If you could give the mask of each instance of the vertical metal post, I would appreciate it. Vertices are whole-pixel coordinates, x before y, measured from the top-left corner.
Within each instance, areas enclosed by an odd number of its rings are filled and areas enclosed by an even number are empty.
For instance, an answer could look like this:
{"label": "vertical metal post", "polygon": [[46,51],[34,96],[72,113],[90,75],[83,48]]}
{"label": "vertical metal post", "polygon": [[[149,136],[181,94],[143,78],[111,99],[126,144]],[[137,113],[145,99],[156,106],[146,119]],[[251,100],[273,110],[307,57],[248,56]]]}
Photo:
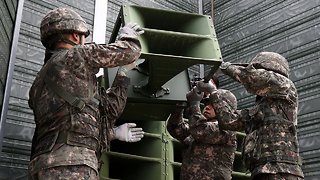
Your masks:
{"label": "vertical metal post", "polygon": [[[204,64],[200,64],[199,67],[199,76],[200,78],[204,78],[204,75],[205,71],[204,73],[205,68],[204,70]],[[199,9],[198,7],[199,11],[198,12],[199,14],[203,14],[203,0],[198,0],[198,5]]]}
{"label": "vertical metal post", "polygon": [[198,0],[198,12],[199,14],[203,14],[203,0]]}
{"label": "vertical metal post", "polygon": [[[92,41],[98,44],[105,44],[106,42],[106,30],[107,18],[108,0],[95,0],[95,6],[94,19],[93,32],[93,36]],[[103,70],[101,67],[100,69],[96,76],[99,77],[97,76],[103,75]]]}
{"label": "vertical metal post", "polygon": [[214,14],[215,12],[214,13],[215,8],[214,4],[215,6],[215,0],[211,0],[211,16],[213,21],[214,19]]}
{"label": "vertical metal post", "polygon": [[[106,44],[106,30],[107,18],[108,0],[95,0],[94,22],[93,25],[93,36],[92,41],[98,44]],[[102,165],[101,169],[103,169],[100,174],[101,179],[107,179],[109,175],[109,171],[108,166],[109,166],[108,162],[108,158],[106,154],[102,154],[102,155],[101,159],[105,162]],[[101,67],[99,71],[96,75],[98,77],[104,75],[104,71]],[[106,170],[105,170],[104,169],[108,169]]]}
{"label": "vertical metal post", "polygon": [[22,15],[24,0],[18,0],[17,10],[16,15],[14,28],[11,45],[10,55],[9,59],[9,63],[5,85],[3,102],[1,111],[0,126],[0,153],[2,150],[2,146],[4,131],[4,127],[5,125],[8,108],[10,93],[11,93],[12,77],[13,74],[16,57],[16,50],[17,50],[19,34],[20,30],[20,26],[22,18]]}

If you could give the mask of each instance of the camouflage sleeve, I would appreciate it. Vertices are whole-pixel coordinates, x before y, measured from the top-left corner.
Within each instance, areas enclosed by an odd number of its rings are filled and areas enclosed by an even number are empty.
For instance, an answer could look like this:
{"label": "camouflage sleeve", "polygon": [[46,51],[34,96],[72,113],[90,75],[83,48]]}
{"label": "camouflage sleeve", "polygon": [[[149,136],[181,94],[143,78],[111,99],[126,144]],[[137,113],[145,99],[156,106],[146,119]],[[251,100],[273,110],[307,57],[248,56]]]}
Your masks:
{"label": "camouflage sleeve", "polygon": [[106,114],[107,118],[111,125],[111,127],[113,127],[115,122],[119,117],[123,111],[125,107],[127,99],[128,87],[130,80],[129,78],[125,76],[121,76],[117,75],[113,83],[111,88],[108,89],[106,94],[103,98],[104,104],[106,110]]}
{"label": "camouflage sleeve", "polygon": [[83,49],[83,55],[82,57],[87,60],[88,65],[94,68],[113,67],[129,64],[138,59],[141,53],[141,49],[139,41],[135,40],[126,40],[124,41],[117,41],[113,43],[105,45],[99,45],[94,43],[88,44],[85,45]]}
{"label": "camouflage sleeve", "polygon": [[177,106],[176,108],[171,114],[167,122],[167,129],[171,136],[175,138],[181,142],[184,142],[185,138],[186,138],[190,135],[189,130],[189,125],[186,119],[183,118],[183,113],[184,109],[181,107]]}
{"label": "camouflage sleeve", "polygon": [[250,65],[246,67],[235,65],[230,65],[227,69],[223,70],[222,71],[222,72],[244,85],[248,92],[261,96],[276,96],[278,97],[287,95],[292,87],[292,82],[287,78],[279,74],[263,69],[256,69],[251,65]]}
{"label": "camouflage sleeve", "polygon": [[221,101],[217,100],[213,105],[215,110],[218,121],[219,127],[222,130],[240,131],[244,130],[245,117],[242,116],[240,112],[242,111],[233,110],[230,106],[229,104],[224,101]]}
{"label": "camouflage sleeve", "polygon": [[232,135],[233,136],[234,136],[233,132],[227,131],[220,131],[219,127],[217,122],[213,122],[207,121],[207,120],[201,113],[200,107],[198,106],[194,106],[190,108],[191,110],[191,116],[189,120],[190,130],[189,130],[191,135],[196,142],[198,142],[210,144],[224,144],[228,143]]}
{"label": "camouflage sleeve", "polygon": [[100,104],[99,106],[101,118],[100,119],[102,124],[100,135],[101,140],[102,144],[102,150],[107,149],[111,146],[109,145],[110,141],[114,139],[114,135],[113,128],[117,119],[119,118],[125,107],[127,99],[128,87],[130,80],[129,78],[125,76],[121,76],[117,74],[117,75],[114,80],[112,85],[111,88],[110,88],[106,90],[103,88],[100,89]]}

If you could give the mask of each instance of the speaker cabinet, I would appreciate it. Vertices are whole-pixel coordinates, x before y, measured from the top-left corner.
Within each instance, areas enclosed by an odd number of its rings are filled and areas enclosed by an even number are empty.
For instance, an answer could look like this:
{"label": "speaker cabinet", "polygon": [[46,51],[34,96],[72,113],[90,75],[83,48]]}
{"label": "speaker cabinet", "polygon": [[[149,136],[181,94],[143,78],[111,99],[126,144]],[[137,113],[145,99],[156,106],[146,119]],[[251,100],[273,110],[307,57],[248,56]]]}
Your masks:
{"label": "speaker cabinet", "polygon": [[[121,26],[130,22],[134,22],[140,25],[145,32],[139,38],[142,48],[142,53],[140,57],[144,61],[136,70],[132,70],[129,74],[131,81],[127,106],[123,114],[122,119],[135,120],[158,120],[165,121],[177,102],[180,101],[186,101],[185,95],[190,89],[190,82],[187,68],[197,64],[205,64],[215,66],[220,65],[222,58],[218,42],[211,17],[210,16],[166,10],[130,5],[124,5],[121,9],[114,27],[109,43],[115,42],[118,32]],[[115,69],[107,69],[108,80],[107,84],[112,84],[117,68]]]}

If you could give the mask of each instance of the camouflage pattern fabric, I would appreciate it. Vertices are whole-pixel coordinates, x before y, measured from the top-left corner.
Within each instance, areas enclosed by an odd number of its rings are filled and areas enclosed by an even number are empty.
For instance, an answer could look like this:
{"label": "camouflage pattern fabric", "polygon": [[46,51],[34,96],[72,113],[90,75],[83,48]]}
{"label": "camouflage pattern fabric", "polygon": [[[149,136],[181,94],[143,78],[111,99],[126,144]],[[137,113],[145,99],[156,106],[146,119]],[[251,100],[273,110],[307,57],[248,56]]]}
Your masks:
{"label": "camouflage pattern fabric", "polygon": [[289,65],[286,59],[281,55],[277,53],[273,52],[260,52],[254,57],[250,63],[250,65],[251,65],[257,68],[264,69],[278,73],[283,75],[287,77],[289,77]]}
{"label": "camouflage pattern fabric", "polygon": [[[264,69],[256,69],[252,64],[246,67],[234,65],[230,65],[226,69],[222,69],[222,72],[244,85],[247,91],[257,95],[256,105],[252,108],[235,111],[225,101],[216,102],[217,117],[223,117],[230,120],[226,121],[219,121],[219,125],[221,129],[239,131],[245,131],[247,135],[245,139],[243,153],[244,160],[248,168],[251,172],[251,176],[254,177],[259,174],[280,174],[285,173],[297,176],[297,178],[304,178],[301,168],[296,129],[297,121],[298,97],[297,91],[292,81],[286,77],[275,72]],[[225,106],[229,106],[229,108],[218,109]]]}
{"label": "camouflage pattern fabric", "polygon": [[106,90],[105,91],[103,87],[100,93],[101,98],[99,107],[100,109],[101,130],[100,134],[101,142],[101,147],[100,151],[104,151],[109,149],[110,147],[109,148],[110,141],[114,139],[113,128],[117,119],[119,118],[123,111],[125,107],[127,100],[128,88],[130,81],[128,77],[117,74],[117,75],[112,85],[113,86]]}
{"label": "camouflage pattern fabric", "polygon": [[86,38],[90,33],[89,29],[87,24],[81,16],[70,8],[58,8],[52,10],[48,12],[41,22],[40,29],[41,41],[44,46],[48,48],[50,43],[47,41],[53,37],[54,35],[56,39],[58,34],[59,35],[63,33],[77,33],[84,34]]}
{"label": "camouflage pattern fabric", "polygon": [[253,180],[303,180],[303,178],[299,177],[298,177],[294,175],[284,173],[282,174],[261,174],[256,176]]}
{"label": "camouflage pattern fabric", "polygon": [[[29,94],[29,105],[34,112],[35,117],[36,129],[35,135],[32,146],[35,150],[32,154],[36,154],[44,147],[50,151],[43,154],[34,156],[29,165],[29,172],[34,175],[41,170],[52,167],[74,165],[86,165],[92,168],[98,173],[98,162],[96,154],[100,149],[100,145],[95,149],[96,142],[101,142],[101,129],[100,114],[98,105],[90,101],[86,105],[82,110],[71,106],[44,84],[43,88],[39,88],[43,85],[43,77],[40,77],[41,72],[48,67],[47,76],[61,88],[77,97],[89,100],[97,94],[96,78],[95,75],[100,68],[114,67],[131,63],[140,56],[141,49],[137,40],[128,40],[126,41],[120,41],[107,45],[87,44],[83,46],[76,46],[70,49],[62,49],[55,52],[65,54],[63,57],[55,58],[55,54],[44,66],[40,71],[31,88]],[[127,88],[129,81],[124,77],[117,77],[113,88],[109,91],[107,112],[111,115],[107,117],[109,121],[114,121],[116,117],[123,109],[127,95]],[[68,136],[60,138],[68,142],[59,142],[60,132],[64,132]],[[55,140],[51,138],[51,134],[59,131],[59,135]],[[54,144],[53,148],[45,141],[38,141],[46,138]],[[34,148],[38,146],[42,148]]]}
{"label": "camouflage pattern fabric", "polygon": [[32,177],[29,177],[30,180],[97,180],[99,179],[97,174],[95,170],[87,166],[57,166],[59,167],[54,167],[47,169],[42,170],[37,174]]}
{"label": "camouflage pattern fabric", "polygon": [[172,113],[167,123],[167,129],[170,134],[181,142],[185,147],[182,158],[181,176],[180,177],[181,180],[194,180],[231,179],[231,175],[235,156],[236,144],[236,136],[234,132],[228,131],[220,131],[216,119],[206,119],[201,113],[199,106],[190,106],[191,116],[188,120],[183,118],[183,109],[179,107]]}

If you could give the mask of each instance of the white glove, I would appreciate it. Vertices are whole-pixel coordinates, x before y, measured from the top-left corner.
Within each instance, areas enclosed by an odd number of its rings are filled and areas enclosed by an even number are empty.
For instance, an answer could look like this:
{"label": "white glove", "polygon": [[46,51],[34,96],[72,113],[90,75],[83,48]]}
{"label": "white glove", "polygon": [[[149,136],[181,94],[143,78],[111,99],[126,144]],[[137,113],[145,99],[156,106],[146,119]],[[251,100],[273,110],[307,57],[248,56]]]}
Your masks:
{"label": "white glove", "polygon": [[138,38],[138,36],[144,33],[144,30],[136,23],[130,22],[127,24],[119,30],[119,39],[127,38],[136,39]]}
{"label": "white glove", "polygon": [[136,124],[134,123],[126,123],[114,128],[113,127],[114,134],[114,138],[120,140],[120,141],[131,142],[135,142],[139,141],[144,137],[144,133],[142,129],[143,128],[136,128]]}

